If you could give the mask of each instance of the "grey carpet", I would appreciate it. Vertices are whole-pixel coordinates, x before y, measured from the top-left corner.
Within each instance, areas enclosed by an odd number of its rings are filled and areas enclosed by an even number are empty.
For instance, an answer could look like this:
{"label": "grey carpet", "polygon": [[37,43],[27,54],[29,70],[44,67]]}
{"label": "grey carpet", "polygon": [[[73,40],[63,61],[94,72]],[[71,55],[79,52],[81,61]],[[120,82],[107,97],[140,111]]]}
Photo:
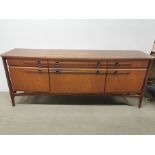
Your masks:
{"label": "grey carpet", "polygon": [[16,97],[16,107],[12,107],[10,103],[10,99],[9,94],[5,92],[0,92],[0,134],[68,134],[83,134],[87,135],[92,134],[129,134],[155,134],[155,102],[148,103],[143,100],[143,104],[144,106],[140,109],[137,108],[138,99],[131,98],[117,97],[110,97],[92,96],[88,97],[84,96],[54,96],[56,97],[48,96],[20,97]]}

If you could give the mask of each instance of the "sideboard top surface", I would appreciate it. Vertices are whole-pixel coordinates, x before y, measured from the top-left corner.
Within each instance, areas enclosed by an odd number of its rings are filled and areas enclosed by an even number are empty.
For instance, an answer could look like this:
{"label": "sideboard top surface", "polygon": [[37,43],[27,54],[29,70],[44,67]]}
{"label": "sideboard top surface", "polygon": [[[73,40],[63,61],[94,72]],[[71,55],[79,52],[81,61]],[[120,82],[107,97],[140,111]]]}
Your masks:
{"label": "sideboard top surface", "polygon": [[21,49],[18,48],[11,50],[1,55],[2,57],[11,58],[17,57],[22,58],[34,58],[51,59],[153,59],[153,57],[141,51],[131,50],[76,50],[58,49]]}

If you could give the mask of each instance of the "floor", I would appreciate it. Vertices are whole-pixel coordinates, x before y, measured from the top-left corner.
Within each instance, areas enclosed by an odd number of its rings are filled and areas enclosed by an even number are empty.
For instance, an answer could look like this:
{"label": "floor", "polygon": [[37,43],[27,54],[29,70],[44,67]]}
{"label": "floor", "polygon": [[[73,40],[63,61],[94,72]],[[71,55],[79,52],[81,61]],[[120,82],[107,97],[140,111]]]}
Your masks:
{"label": "floor", "polygon": [[39,134],[65,134],[69,135],[73,134],[80,135],[78,134],[91,135],[107,134],[118,135],[123,134],[127,135],[132,134],[155,134],[155,102],[150,103],[143,99],[143,106],[141,109],[137,109],[138,99],[132,98],[119,97],[99,96],[98,97],[94,96],[86,97],[88,96],[54,96],[56,97],[48,96],[20,97],[16,97],[16,106],[14,107],[11,106],[9,94],[6,92],[0,92],[0,134]]}

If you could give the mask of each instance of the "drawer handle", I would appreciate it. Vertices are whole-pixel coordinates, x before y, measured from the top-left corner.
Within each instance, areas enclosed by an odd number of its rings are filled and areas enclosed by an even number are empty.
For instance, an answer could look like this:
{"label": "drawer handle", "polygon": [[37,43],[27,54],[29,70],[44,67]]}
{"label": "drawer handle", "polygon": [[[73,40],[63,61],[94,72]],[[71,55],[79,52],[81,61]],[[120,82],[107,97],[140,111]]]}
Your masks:
{"label": "drawer handle", "polygon": [[131,66],[133,64],[122,64],[117,62],[115,63],[108,64],[108,66]]}
{"label": "drawer handle", "polygon": [[40,73],[44,71],[40,69],[36,70]]}
{"label": "drawer handle", "polygon": [[60,73],[60,70],[57,70],[54,72],[59,73]]}
{"label": "drawer handle", "polygon": [[106,74],[115,75],[126,75],[131,73],[129,72],[123,72],[113,71],[115,72],[108,73]]}
{"label": "drawer handle", "polygon": [[32,64],[33,66],[34,62],[24,61],[24,64],[30,64],[31,65]]}
{"label": "drawer handle", "polygon": [[55,64],[55,67],[60,67],[60,64]]}
{"label": "drawer handle", "polygon": [[97,62],[96,67],[99,67],[100,66],[100,62]]}
{"label": "drawer handle", "polygon": [[96,74],[100,74],[100,70],[99,72],[97,69]]}
{"label": "drawer handle", "polygon": [[40,65],[41,65],[41,60],[37,60],[37,64]]}
{"label": "drawer handle", "polygon": [[37,60],[37,62],[33,61],[35,62],[28,61],[24,61],[24,64],[31,65],[36,65],[34,64],[41,65],[41,60]]}
{"label": "drawer handle", "polygon": [[59,67],[60,67],[60,65],[58,61],[56,61],[54,65],[56,68]]}
{"label": "drawer handle", "polygon": [[48,71],[47,70],[43,70],[40,69],[36,70],[26,70],[26,72],[31,73],[48,73]]}
{"label": "drawer handle", "polygon": [[106,72],[101,70],[102,71],[96,70],[98,71],[94,70],[78,70],[74,69],[76,70],[72,69],[52,69],[48,72],[53,73],[73,73],[77,74],[75,73],[86,74],[106,74]]}

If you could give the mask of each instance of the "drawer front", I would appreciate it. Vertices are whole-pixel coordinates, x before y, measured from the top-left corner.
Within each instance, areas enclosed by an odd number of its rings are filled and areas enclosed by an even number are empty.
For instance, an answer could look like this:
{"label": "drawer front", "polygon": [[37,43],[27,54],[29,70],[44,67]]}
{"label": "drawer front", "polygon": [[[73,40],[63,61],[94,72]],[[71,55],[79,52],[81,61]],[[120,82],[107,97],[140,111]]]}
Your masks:
{"label": "drawer front", "polygon": [[49,76],[48,69],[44,68],[26,67],[11,67],[13,66],[9,67],[10,77],[11,77],[11,81],[13,88],[14,91],[23,91],[40,92],[49,92]]}
{"label": "drawer front", "polygon": [[101,61],[103,62],[99,61],[89,62],[85,61],[87,62],[79,61],[49,61],[49,66],[52,68],[106,68],[107,66],[107,61]]}
{"label": "drawer front", "polygon": [[76,70],[72,69],[60,69],[62,70],[58,72],[57,73],[55,69],[50,69],[50,88],[52,93],[67,93],[71,94],[78,93],[104,93],[105,84],[106,70],[102,69],[103,70],[96,70],[91,69],[85,70],[80,69]]}
{"label": "drawer front", "polygon": [[35,67],[48,67],[48,63],[47,60],[35,59],[24,59],[12,58],[8,58],[7,61],[9,66],[20,66]]}
{"label": "drawer front", "polygon": [[135,60],[137,61],[133,60],[111,60],[113,61],[108,61],[108,68],[147,68],[148,64],[148,60]]}
{"label": "drawer front", "polygon": [[108,93],[140,93],[142,89],[142,88],[146,73],[146,69],[108,69],[107,72],[106,84],[105,88],[105,92]]}

